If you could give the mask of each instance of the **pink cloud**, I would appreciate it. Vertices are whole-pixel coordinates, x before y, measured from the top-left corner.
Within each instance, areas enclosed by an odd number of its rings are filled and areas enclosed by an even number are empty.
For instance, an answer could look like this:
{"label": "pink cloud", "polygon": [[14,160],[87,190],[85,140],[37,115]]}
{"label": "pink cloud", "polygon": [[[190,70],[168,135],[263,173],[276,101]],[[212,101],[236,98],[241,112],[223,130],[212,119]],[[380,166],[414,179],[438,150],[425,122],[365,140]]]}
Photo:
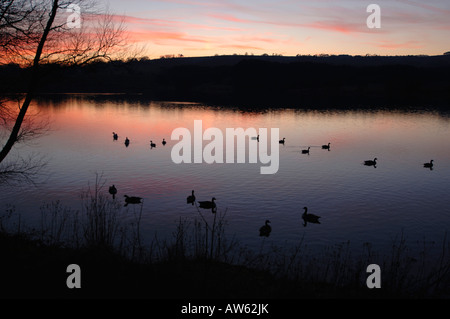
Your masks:
{"label": "pink cloud", "polygon": [[[351,23],[344,20],[327,20],[317,21],[309,23],[294,23],[286,21],[269,21],[255,20],[245,19],[239,18],[233,15],[227,14],[210,14],[211,17],[231,22],[251,24],[261,24],[274,25],[282,27],[288,27],[309,28],[321,30],[325,30],[335,32],[348,34],[353,33],[373,33],[373,30],[368,28],[364,19],[360,22],[356,23]],[[377,29],[377,33],[386,32],[381,29]]]}
{"label": "pink cloud", "polygon": [[450,15],[450,10],[435,6],[430,5],[422,2],[416,2],[408,0],[397,0],[399,1],[407,4],[413,6],[430,11],[440,14]]}
{"label": "pink cloud", "polygon": [[263,50],[263,48],[255,46],[246,45],[234,44],[224,44],[217,47],[222,48],[238,49],[253,50]]}
{"label": "pink cloud", "polygon": [[242,29],[229,27],[220,27],[203,24],[197,24],[189,23],[182,21],[177,21],[161,19],[147,18],[143,18],[126,15],[114,15],[113,18],[115,22],[123,23],[129,25],[145,25],[151,27],[158,27],[175,28],[184,29],[188,28],[192,29],[209,30],[215,30],[238,31],[242,31]]}
{"label": "pink cloud", "polygon": [[425,46],[424,44],[413,40],[401,43],[392,41],[385,40],[380,43],[374,45],[380,48],[391,49],[413,49],[424,48]]}
{"label": "pink cloud", "polygon": [[135,30],[133,31],[128,31],[129,40],[132,42],[140,42],[149,41],[153,42],[157,44],[164,44],[165,42],[176,41],[188,42],[203,43],[207,43],[210,41],[204,38],[198,37],[194,37],[182,32],[155,31],[148,30],[140,31]]}
{"label": "pink cloud", "polygon": [[341,23],[333,23],[321,21],[319,21],[314,23],[303,25],[306,27],[317,29],[330,31],[344,33],[348,34],[349,33],[356,32],[359,28],[359,26],[357,27],[350,25],[345,25]]}
{"label": "pink cloud", "polygon": [[[372,33],[375,31],[367,27],[365,21],[361,23],[352,23],[340,21],[318,21],[312,23],[301,25],[304,27],[315,29],[347,34],[356,33]],[[378,33],[383,33],[388,32],[383,28],[374,30]]]}
{"label": "pink cloud", "polygon": [[213,18],[227,21],[231,22],[242,23],[254,23],[258,21],[238,18],[235,16],[228,14],[209,14],[209,16]]}

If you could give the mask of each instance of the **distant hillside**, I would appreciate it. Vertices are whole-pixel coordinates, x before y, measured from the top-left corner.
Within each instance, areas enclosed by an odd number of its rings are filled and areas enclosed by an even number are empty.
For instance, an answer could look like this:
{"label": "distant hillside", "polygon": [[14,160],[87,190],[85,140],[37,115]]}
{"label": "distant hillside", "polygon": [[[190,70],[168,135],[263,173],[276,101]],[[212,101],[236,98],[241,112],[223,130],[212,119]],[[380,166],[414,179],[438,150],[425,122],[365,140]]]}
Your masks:
{"label": "distant hillside", "polygon": [[450,66],[450,55],[426,56],[427,55],[413,56],[383,56],[373,55],[369,56],[333,55],[307,55],[291,56],[269,55],[219,55],[215,56],[195,57],[178,57],[164,58],[140,61],[142,62],[149,63],[155,66],[166,66],[195,65],[212,67],[213,66],[226,66],[235,65],[244,60],[255,60],[281,63],[304,62],[324,63],[328,64],[337,65],[368,66],[391,65],[398,64],[415,66],[420,67],[445,66]]}
{"label": "distant hillside", "polygon": [[[404,107],[415,106],[450,108],[450,55],[434,56],[300,56],[293,57],[271,56],[226,56],[183,58],[172,58],[149,60],[136,60],[125,62],[96,63],[80,67],[48,66],[43,67],[44,78],[40,87],[40,92],[45,93],[77,92],[140,93],[150,99],[165,100],[192,101],[222,105],[264,107],[355,107],[388,106]],[[22,92],[26,89],[27,71],[10,65],[0,67],[0,83],[2,92]]]}

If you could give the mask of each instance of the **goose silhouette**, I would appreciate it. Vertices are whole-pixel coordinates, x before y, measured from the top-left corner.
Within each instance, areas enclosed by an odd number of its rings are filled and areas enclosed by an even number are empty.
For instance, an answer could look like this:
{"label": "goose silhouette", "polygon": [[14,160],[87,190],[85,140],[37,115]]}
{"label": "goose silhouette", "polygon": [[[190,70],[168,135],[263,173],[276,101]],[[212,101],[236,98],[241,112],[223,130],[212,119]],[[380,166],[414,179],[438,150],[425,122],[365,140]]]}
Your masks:
{"label": "goose silhouette", "polygon": [[426,168],[430,168],[431,169],[433,168],[433,164],[434,160],[430,160],[430,161],[429,163],[425,163],[422,165]]}
{"label": "goose silhouette", "polygon": [[266,220],[264,225],[259,229],[259,236],[269,237],[270,234],[272,229],[270,225],[269,226],[270,221],[268,220]]}
{"label": "goose silhouette", "polygon": [[309,146],[307,150],[302,150],[302,154],[309,154],[310,152],[310,148]]}
{"label": "goose silhouette", "polygon": [[330,145],[331,143],[326,144],[328,145],[322,145],[322,149],[326,149],[330,150]]}
{"label": "goose silhouette", "polygon": [[366,160],[364,161],[364,165],[368,166],[372,166],[376,167],[376,164],[377,158],[374,158],[374,160]]}
{"label": "goose silhouette", "polygon": [[189,195],[187,198],[187,204],[188,204],[192,203],[190,204],[194,205],[195,199],[196,199],[194,194],[194,190],[192,190],[192,195]]}
{"label": "goose silhouette", "polygon": [[304,225],[306,228],[307,223],[313,223],[320,224],[319,220],[321,217],[316,215],[307,213],[308,208],[306,207],[304,207],[304,213],[302,214],[302,218],[304,221]]}
{"label": "goose silhouette", "polygon": [[141,204],[142,202],[141,203],[142,198],[140,197],[124,195],[126,204],[124,205],[125,207],[129,204]]}
{"label": "goose silhouette", "polygon": [[200,208],[209,209],[215,209],[216,207],[215,200],[217,199],[214,197],[213,196],[211,201],[198,201]]}
{"label": "goose silhouette", "polygon": [[162,144],[165,145],[166,145],[167,142],[166,142],[164,138],[163,139]]}
{"label": "goose silhouette", "polygon": [[156,144],[152,142],[152,139],[150,142],[151,149],[152,148],[156,147]]}
{"label": "goose silhouette", "polygon": [[114,200],[115,198],[116,193],[117,195],[117,187],[116,189],[115,185],[113,185],[109,187],[109,192],[112,196]]}
{"label": "goose silhouette", "polygon": [[284,144],[285,143],[285,139],[284,136],[282,140],[279,140],[280,145],[281,144]]}
{"label": "goose silhouette", "polygon": [[127,138],[129,137],[126,137],[125,142],[126,147],[128,147],[128,146],[130,142],[131,141]]}
{"label": "goose silhouette", "polygon": [[116,140],[118,139],[118,134],[114,132],[112,132],[113,136],[113,139]]}

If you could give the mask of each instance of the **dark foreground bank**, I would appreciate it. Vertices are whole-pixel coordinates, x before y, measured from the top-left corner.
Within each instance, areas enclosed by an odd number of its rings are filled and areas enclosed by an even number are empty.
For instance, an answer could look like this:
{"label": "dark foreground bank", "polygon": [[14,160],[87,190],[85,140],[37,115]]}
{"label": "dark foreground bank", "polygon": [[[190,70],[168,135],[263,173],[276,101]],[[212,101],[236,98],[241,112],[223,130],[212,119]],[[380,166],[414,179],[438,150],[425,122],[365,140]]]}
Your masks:
{"label": "dark foreground bank", "polygon": [[[39,241],[31,240],[24,235],[12,235],[0,234],[0,251],[2,258],[0,269],[3,278],[0,293],[0,299],[90,298],[101,299],[117,298],[124,299],[229,299],[243,298],[262,299],[307,298],[361,298],[383,297],[379,292],[352,287],[338,289],[326,284],[303,284],[294,280],[280,279],[267,272],[210,260],[182,260],[162,262],[150,264],[130,261],[106,248],[95,247],[76,249],[42,245]],[[72,273],[66,269],[70,264],[77,264],[80,268],[81,288],[68,288],[66,281]]]}
{"label": "dark foreground bank", "polygon": [[[170,260],[154,263],[133,262],[107,248],[101,247],[88,247],[77,249],[45,245],[36,240],[32,240],[23,234],[12,235],[0,233],[0,252],[2,259],[0,266],[0,273],[2,277],[2,284],[0,288],[0,299],[140,299],[163,300],[191,300],[196,299],[219,300],[238,300],[242,299],[259,300],[340,299],[374,299],[421,298],[400,291],[395,292],[352,285],[337,287],[333,284],[317,282],[313,283],[300,280],[277,277],[270,272],[206,259],[190,259]],[[66,268],[74,263],[80,267],[80,288],[69,288],[67,281],[74,282],[71,276],[74,272]]]}

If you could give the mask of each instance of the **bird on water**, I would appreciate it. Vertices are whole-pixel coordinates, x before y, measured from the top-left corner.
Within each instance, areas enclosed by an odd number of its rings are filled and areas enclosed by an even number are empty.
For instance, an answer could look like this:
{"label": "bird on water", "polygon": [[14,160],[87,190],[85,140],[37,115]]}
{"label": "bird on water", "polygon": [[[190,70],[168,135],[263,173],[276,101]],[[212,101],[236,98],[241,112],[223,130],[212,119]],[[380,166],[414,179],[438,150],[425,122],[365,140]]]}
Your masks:
{"label": "bird on water", "polygon": [[260,226],[259,232],[260,232],[259,236],[269,237],[270,234],[272,229],[270,225],[269,226],[270,221],[268,220],[266,220],[264,225],[261,228]]}
{"label": "bird on water", "polygon": [[312,223],[320,224],[320,222],[319,220],[321,217],[314,214],[307,213],[308,209],[307,207],[304,207],[304,212],[302,215],[302,217],[304,221],[304,226],[306,226],[307,222]]}
{"label": "bird on water", "polygon": [[193,205],[194,205],[195,199],[196,199],[194,194],[194,190],[192,190],[192,194],[187,197],[187,204],[191,204],[190,203]]}
{"label": "bird on water", "polygon": [[216,198],[214,197],[213,196],[211,201],[200,201],[198,202],[200,207],[206,209],[214,209],[216,208],[216,204],[215,202]]}
{"label": "bird on water", "polygon": [[140,197],[124,195],[126,204],[123,206],[127,206],[129,204],[141,204],[142,202],[141,203],[142,198]]}
{"label": "bird on water", "polygon": [[425,163],[423,164],[425,168],[432,168],[433,166],[433,162],[435,161],[431,160],[430,161],[429,163]]}
{"label": "bird on water", "polygon": [[116,189],[115,185],[113,185],[109,187],[109,192],[112,196],[114,200],[115,198],[116,193],[117,195],[117,187]]}
{"label": "bird on water", "polygon": [[377,159],[378,158],[374,158],[374,160],[366,160],[364,161],[364,165],[369,166],[376,166],[377,162],[376,163]]}

